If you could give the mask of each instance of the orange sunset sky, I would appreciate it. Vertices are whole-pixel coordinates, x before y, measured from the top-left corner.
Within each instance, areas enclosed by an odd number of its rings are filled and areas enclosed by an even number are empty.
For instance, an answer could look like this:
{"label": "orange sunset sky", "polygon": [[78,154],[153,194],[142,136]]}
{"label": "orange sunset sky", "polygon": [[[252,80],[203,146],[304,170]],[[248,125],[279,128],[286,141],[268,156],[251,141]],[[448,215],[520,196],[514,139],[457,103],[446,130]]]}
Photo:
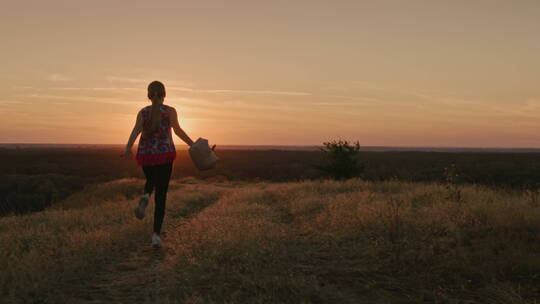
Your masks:
{"label": "orange sunset sky", "polygon": [[360,1],[6,1],[0,2],[0,143],[126,143],[139,108],[148,105],[145,90],[149,81],[160,80],[167,86],[166,103],[177,108],[181,125],[192,138],[205,137],[218,144],[289,145],[315,145],[337,137],[361,141],[361,145],[417,146],[540,147],[540,1],[463,1]]}

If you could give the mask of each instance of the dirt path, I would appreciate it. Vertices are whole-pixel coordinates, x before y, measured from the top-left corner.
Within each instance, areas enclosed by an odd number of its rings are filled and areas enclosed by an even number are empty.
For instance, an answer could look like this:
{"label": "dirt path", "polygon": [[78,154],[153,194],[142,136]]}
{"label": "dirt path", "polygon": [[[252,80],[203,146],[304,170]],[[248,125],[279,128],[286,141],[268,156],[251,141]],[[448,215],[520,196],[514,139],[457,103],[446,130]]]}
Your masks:
{"label": "dirt path", "polygon": [[[186,208],[185,203],[173,202],[169,204],[172,208],[168,208],[166,218],[164,222],[164,248],[154,249],[150,244],[150,232],[146,235],[136,238],[124,249],[95,267],[95,271],[77,279],[69,289],[66,299],[66,303],[135,303],[154,302],[163,298],[162,289],[162,282],[166,277],[167,266],[174,257],[173,249],[167,248],[167,236],[166,231],[181,229],[181,226],[207,207],[216,201],[212,201],[195,208]],[[152,216],[152,206],[147,211],[146,217]],[[134,219],[133,225],[141,225],[142,223]]]}
{"label": "dirt path", "polygon": [[[88,279],[87,283],[75,289],[76,293],[72,295],[73,302],[82,303],[136,303],[151,299],[159,298],[160,289],[159,289],[161,277],[160,265],[165,260],[167,255],[166,248],[159,250],[154,250],[149,245],[133,253],[122,261],[108,261],[103,269],[91,275]],[[152,290],[152,294],[147,293]]]}

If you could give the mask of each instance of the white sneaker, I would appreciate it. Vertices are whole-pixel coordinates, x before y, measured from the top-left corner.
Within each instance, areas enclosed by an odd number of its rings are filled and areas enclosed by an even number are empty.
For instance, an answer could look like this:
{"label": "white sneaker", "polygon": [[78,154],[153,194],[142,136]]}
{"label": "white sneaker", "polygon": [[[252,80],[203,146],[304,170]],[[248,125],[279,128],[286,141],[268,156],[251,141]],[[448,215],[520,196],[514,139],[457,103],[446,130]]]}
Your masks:
{"label": "white sneaker", "polygon": [[152,236],[152,246],[156,248],[160,248],[162,245],[162,241],[159,235],[155,233]]}
{"label": "white sneaker", "polygon": [[148,204],[149,200],[149,196],[145,195],[140,198],[138,206],[134,210],[135,215],[137,218],[142,220],[144,218],[145,214],[145,210]]}

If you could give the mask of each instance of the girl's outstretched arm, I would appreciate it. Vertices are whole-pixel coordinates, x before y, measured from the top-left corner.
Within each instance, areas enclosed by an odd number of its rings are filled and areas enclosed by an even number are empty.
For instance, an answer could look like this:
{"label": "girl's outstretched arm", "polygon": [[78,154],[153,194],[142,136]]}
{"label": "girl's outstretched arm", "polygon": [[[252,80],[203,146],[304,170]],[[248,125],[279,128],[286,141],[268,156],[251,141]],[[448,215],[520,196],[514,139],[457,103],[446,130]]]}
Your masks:
{"label": "girl's outstretched arm", "polygon": [[121,156],[125,157],[129,157],[132,153],[131,150],[134,143],[139,134],[142,132],[142,117],[140,111],[137,116],[136,122],[134,126],[128,141],[124,152]]}
{"label": "girl's outstretched arm", "polygon": [[194,143],[193,142],[192,140],[179,125],[177,113],[175,109],[171,107],[169,109],[169,114],[171,126],[173,129],[175,134],[187,144],[190,146]]}

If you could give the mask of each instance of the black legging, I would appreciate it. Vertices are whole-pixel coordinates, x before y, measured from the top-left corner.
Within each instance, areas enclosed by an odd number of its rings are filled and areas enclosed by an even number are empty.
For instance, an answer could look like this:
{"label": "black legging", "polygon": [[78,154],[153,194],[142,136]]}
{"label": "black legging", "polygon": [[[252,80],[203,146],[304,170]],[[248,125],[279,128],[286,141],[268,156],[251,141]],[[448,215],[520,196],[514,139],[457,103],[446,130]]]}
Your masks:
{"label": "black legging", "polygon": [[165,211],[167,192],[172,169],[172,163],[150,166],[142,166],[146,178],[146,182],[144,190],[145,194],[151,194],[153,189],[155,188],[155,199],[154,222],[154,232],[158,234],[160,233],[164,217]]}

